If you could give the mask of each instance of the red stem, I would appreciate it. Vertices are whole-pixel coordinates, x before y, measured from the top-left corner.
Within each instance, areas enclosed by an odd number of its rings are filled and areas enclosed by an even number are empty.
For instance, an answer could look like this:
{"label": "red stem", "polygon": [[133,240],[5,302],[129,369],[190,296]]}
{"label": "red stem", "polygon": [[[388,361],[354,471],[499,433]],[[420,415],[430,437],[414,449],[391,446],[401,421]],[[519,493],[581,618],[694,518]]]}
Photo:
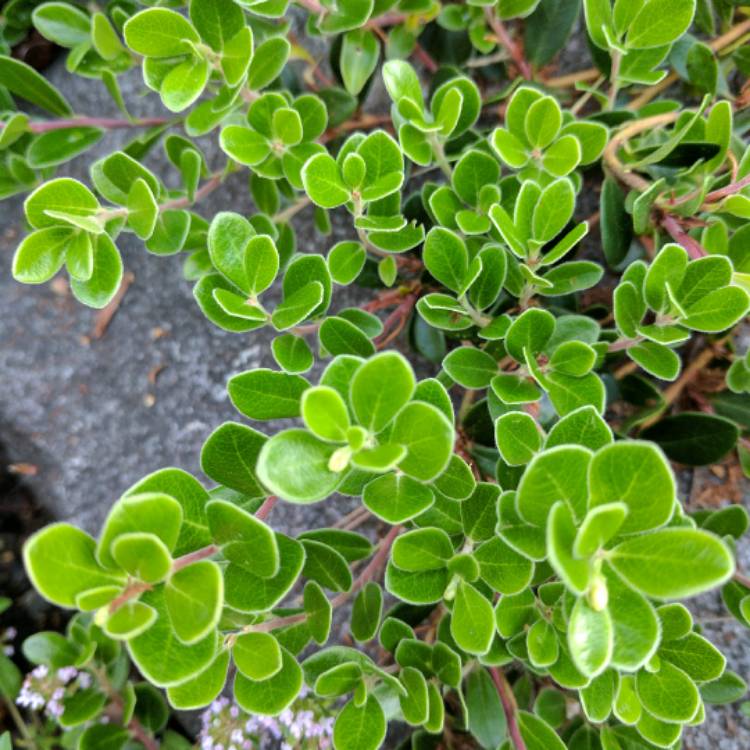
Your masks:
{"label": "red stem", "polygon": [[516,750],[527,750],[525,743],[521,734],[517,719],[517,706],[515,698],[504,674],[498,667],[490,667],[489,671],[498,692],[506,719],[508,734]]}
{"label": "red stem", "polygon": [[[403,530],[403,526],[394,526],[383,539],[380,544],[377,552],[356,579],[349,591],[341,592],[330,601],[332,608],[339,607],[345,603],[369,581],[373,578],[386,563],[390,549],[395,539]],[[296,624],[305,620],[307,616],[305,612],[265,621],[249,628],[254,631],[266,632]]]}
{"label": "red stem", "polygon": [[681,226],[674,216],[665,213],[661,221],[661,224],[675,241],[684,247],[688,254],[693,259],[697,259],[708,255],[701,245],[692,237],[683,231]]}
{"label": "red stem", "polygon": [[706,203],[715,202],[740,191],[745,187],[750,186],[750,174],[738,181],[730,184],[722,188],[707,194],[704,202]]}
{"label": "red stem", "polygon": [[523,78],[530,81],[532,77],[531,67],[525,58],[521,47],[514,41],[502,22],[495,16],[493,8],[489,7],[485,7],[485,17],[499,43],[506,49]]}
{"label": "red stem", "polygon": [[220,547],[214,543],[200,549],[177,558],[173,561],[172,570],[172,574],[194,563],[208,558],[216,554],[220,551]]}
{"label": "red stem", "polygon": [[[168,123],[170,119],[157,117],[151,118],[144,118],[135,120],[121,119],[88,117],[83,116],[75,118],[33,122],[28,125],[30,131],[37,134],[52,131],[77,127],[96,127],[108,130],[156,126]],[[7,123],[0,123],[1,130]]]}
{"label": "red stem", "polygon": [[187,208],[200,201],[221,186],[224,176],[224,172],[216,172],[195,193],[191,201],[188,195],[161,204],[160,211],[173,210],[177,210]]}
{"label": "red stem", "polygon": [[259,520],[265,520],[268,516],[277,502],[278,498],[274,496],[268,496],[256,512],[255,515]]}

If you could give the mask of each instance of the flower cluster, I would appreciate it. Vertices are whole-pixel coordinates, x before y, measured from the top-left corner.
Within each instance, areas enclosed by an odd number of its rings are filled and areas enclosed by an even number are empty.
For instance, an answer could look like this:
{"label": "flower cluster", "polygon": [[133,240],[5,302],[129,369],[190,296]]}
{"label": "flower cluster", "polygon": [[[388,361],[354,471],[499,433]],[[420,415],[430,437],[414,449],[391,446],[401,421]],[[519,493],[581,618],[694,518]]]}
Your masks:
{"label": "flower cluster", "polygon": [[332,747],[332,741],[334,718],[319,701],[315,700],[307,690],[303,690],[296,702],[275,717],[258,715],[249,716],[235,703],[223,696],[215,700],[202,715],[202,725],[197,744],[201,750],[264,750],[276,746],[283,750],[326,750]]}
{"label": "flower cluster", "polygon": [[25,678],[20,691],[16,699],[17,704],[35,711],[44,711],[50,718],[57,718],[64,712],[64,699],[78,690],[88,688],[91,683],[91,677],[87,672],[79,671],[74,667],[68,666],[53,670],[42,664],[31,671]]}
{"label": "flower cluster", "polygon": [[15,650],[12,642],[14,641],[17,635],[17,630],[13,627],[6,627],[0,634],[0,648],[3,654],[10,657],[15,653]]}

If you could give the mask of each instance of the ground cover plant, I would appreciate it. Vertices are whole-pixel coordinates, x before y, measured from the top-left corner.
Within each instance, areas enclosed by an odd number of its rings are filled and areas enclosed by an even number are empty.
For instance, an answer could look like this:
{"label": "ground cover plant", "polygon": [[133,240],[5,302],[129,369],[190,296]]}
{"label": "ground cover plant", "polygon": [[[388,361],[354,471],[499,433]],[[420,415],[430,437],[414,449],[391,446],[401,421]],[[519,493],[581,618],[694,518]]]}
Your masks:
{"label": "ground cover plant", "polygon": [[[742,506],[686,510],[675,471],[733,457],[750,477],[750,357],[740,340],[750,301],[749,18],[744,8],[716,0],[503,0],[462,4],[424,0],[301,0],[201,0],[150,7],[119,0],[101,6],[13,1],[4,9],[4,45],[9,49],[30,27],[67,51],[68,71],[94,80],[123,109],[120,120],[81,114],[39,73],[9,55],[0,56],[0,194],[24,193],[27,230],[16,251],[12,274],[21,283],[41,284],[64,272],[78,301],[95,309],[110,305],[124,275],[117,238],[132,232],[152,255],[184,254],[184,274],[209,325],[244,336],[272,329],[275,366],[232,375],[226,389],[239,417],[207,435],[200,461],[209,484],[171,467],[145,477],[115,501],[97,539],[66,523],[53,524],[32,536],[23,552],[28,575],[41,596],[73,612],[66,632],[32,634],[22,649],[35,668],[25,679],[7,656],[0,658],[0,689],[18,725],[18,747],[180,749],[191,744],[169,719],[171,709],[204,709],[200,747],[310,747],[373,750],[385,744],[389,723],[405,747],[523,750],[677,748],[685,728],[702,724],[707,706],[741,700],[747,687],[696,623],[683,600],[719,587],[730,615],[750,627],[750,581],[735,564],[735,545],[749,524]],[[331,528],[311,528],[293,538],[272,527],[275,503],[338,503],[342,495],[361,499],[356,510]],[[200,201],[238,171],[246,172],[255,210],[201,216]],[[132,118],[117,79],[136,66],[167,112],[163,118]],[[64,176],[66,164],[114,129],[135,130],[126,146],[91,164],[89,185]],[[581,22],[595,67],[558,76],[550,69]],[[332,211],[347,217],[351,239],[329,243]],[[163,149],[175,173],[159,177],[147,164],[155,149]],[[209,166],[198,139],[218,141],[223,159]],[[362,304],[348,308],[338,292],[359,285]],[[326,67],[308,48],[319,36],[331,53]],[[389,112],[368,109],[383,84]],[[370,518],[377,538],[356,531]],[[316,235],[298,221],[312,212]]]}

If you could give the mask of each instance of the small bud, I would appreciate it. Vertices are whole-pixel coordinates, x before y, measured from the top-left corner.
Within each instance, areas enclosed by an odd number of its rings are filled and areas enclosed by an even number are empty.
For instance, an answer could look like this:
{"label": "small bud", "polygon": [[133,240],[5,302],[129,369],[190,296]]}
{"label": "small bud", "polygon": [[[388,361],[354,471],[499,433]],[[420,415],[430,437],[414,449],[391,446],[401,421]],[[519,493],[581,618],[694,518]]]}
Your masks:
{"label": "small bud", "polygon": [[328,469],[335,473],[339,473],[346,469],[349,463],[352,453],[350,446],[343,446],[335,451],[331,456],[328,463]]}
{"label": "small bud", "polygon": [[589,604],[593,610],[598,612],[602,611],[607,607],[608,601],[608,591],[606,581],[602,578],[596,577],[589,588],[588,595]]}

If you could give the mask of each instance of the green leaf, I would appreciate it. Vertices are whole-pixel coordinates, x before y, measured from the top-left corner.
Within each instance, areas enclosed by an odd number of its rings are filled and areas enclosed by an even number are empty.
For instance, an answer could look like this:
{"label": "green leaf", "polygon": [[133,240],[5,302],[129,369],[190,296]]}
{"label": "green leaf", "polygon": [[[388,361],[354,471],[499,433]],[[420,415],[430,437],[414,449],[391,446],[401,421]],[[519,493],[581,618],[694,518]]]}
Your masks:
{"label": "green leaf", "polygon": [[354,96],[358,95],[362,90],[377,66],[380,50],[377,38],[372,31],[365,29],[358,29],[347,32],[344,36],[341,50],[340,67],[345,87]]}
{"label": "green leaf", "polygon": [[233,504],[217,498],[206,505],[206,514],[210,532],[215,543],[221,547],[222,553],[226,559],[262,578],[270,578],[278,573],[280,564],[278,548],[275,535],[265,523],[249,513]]}
{"label": "green leaf", "polygon": [[588,495],[587,472],[592,456],[591,451],[579,446],[559,446],[539,454],[532,460],[522,478],[518,488],[517,506],[520,516],[529,523],[542,527],[546,526],[547,518],[552,505],[558,500],[564,500],[577,518],[582,518],[585,512]]}
{"label": "green leaf", "polygon": [[157,618],[149,628],[134,638],[128,640],[128,649],[136,666],[144,677],[158,687],[168,687],[182,683],[206,669],[215,657],[217,648],[217,634],[214,628],[206,637],[196,643],[189,645],[181,644],[174,631],[167,611],[163,590],[156,589],[142,595],[140,601],[156,610]]}
{"label": "green leaf", "polygon": [[399,464],[400,471],[418,480],[428,482],[440,475],[446,468],[452,453],[454,437],[453,426],[441,411],[429,404],[422,402],[413,402],[406,405],[397,415],[391,433],[390,442],[404,446],[407,450],[407,455]]}
{"label": "green leaf", "polygon": [[133,184],[127,197],[128,225],[140,239],[148,239],[153,233],[158,219],[159,207],[154,196],[145,180],[138,178]]}
{"label": "green leaf", "polygon": [[500,175],[500,167],[496,160],[486,153],[476,150],[469,150],[464,153],[456,164],[453,170],[452,183],[454,189],[458,196],[467,204],[471,206],[478,206],[481,189],[486,185],[497,183]]}
{"label": "green leaf", "polygon": [[549,367],[557,372],[575,377],[581,377],[589,372],[595,364],[597,356],[596,351],[589,345],[581,341],[572,340],[564,342],[556,348],[549,360]]}
{"label": "green leaf", "polygon": [[636,680],[636,687],[638,696],[644,707],[649,713],[658,719],[669,722],[687,722],[694,716],[699,707],[700,697],[696,686],[684,672],[668,662],[662,661],[659,670],[655,672],[641,670],[638,674]]}
{"label": "green leaf", "polygon": [[304,565],[305,555],[304,549],[300,543],[281,534],[275,534],[279,551],[280,565],[278,572],[271,578],[260,577],[245,568],[232,563],[225,570],[225,595],[227,605],[241,612],[263,612],[272,608],[283,599],[295,583]]}
{"label": "green leaf", "polygon": [[599,505],[591,508],[585,517],[577,533],[574,548],[574,553],[578,558],[591,557],[611,539],[615,536],[620,529],[628,513],[628,506],[622,502],[617,501]]}
{"label": "green leaf", "polygon": [[474,556],[479,565],[481,579],[494,590],[504,595],[512,595],[524,590],[530,584],[534,571],[534,563],[511,547],[502,538],[496,537],[483,543],[476,549]]}
{"label": "green leaf", "polygon": [[138,494],[128,494],[119,499],[111,509],[101,530],[97,550],[97,557],[103,566],[114,567],[115,563],[112,553],[112,546],[117,537],[124,533],[140,532],[152,533],[161,540],[170,552],[175,549],[183,519],[182,507],[178,501],[166,494],[154,492],[145,492]]}
{"label": "green leaf", "polygon": [[532,228],[534,239],[544,242],[551,240],[559,234],[571,218],[575,204],[575,193],[571,182],[565,177],[552,183],[544,189],[533,211]]}
{"label": "green leaf", "polygon": [[91,20],[87,14],[70,4],[61,2],[46,2],[34,8],[31,18],[35,28],[47,39],[61,46],[71,48],[89,41],[91,33]]}
{"label": "green leaf", "polygon": [[395,524],[410,520],[431,507],[434,501],[434,495],[431,489],[408,476],[392,472],[372,480],[365,485],[362,494],[362,500],[367,509],[375,515],[388,523]]}
{"label": "green leaf", "polygon": [[719,332],[731,327],[741,319],[747,312],[750,305],[750,297],[746,291],[738,286],[729,286],[722,289],[715,289],[685,308],[686,315],[681,319],[681,323],[688,327],[698,331],[707,332]]}
{"label": "green leaf", "polygon": [[266,369],[257,369],[234,376],[228,381],[227,388],[230,399],[239,412],[252,419],[265,420],[301,416],[300,406],[302,395],[310,384],[301,376],[278,372]]}
{"label": "green leaf", "polygon": [[577,595],[581,596],[588,591],[592,583],[592,568],[590,560],[577,558],[574,553],[574,548],[576,536],[576,528],[570,508],[563,501],[558,501],[553,505],[549,515],[546,533],[546,540],[549,563],[568,588]]}
{"label": "green leaf", "polygon": [[271,318],[274,327],[278,330],[285,330],[299,324],[313,314],[324,301],[324,287],[319,281],[313,281],[293,292],[285,295],[283,302],[277,306]]}
{"label": "green leaf", "polygon": [[360,664],[356,662],[345,662],[331,668],[320,675],[316,680],[314,686],[316,694],[325,697],[336,697],[357,690],[362,683],[363,672]]}
{"label": "green leaf", "polygon": [[462,346],[451,351],[443,361],[443,367],[453,380],[466,388],[478,389],[488,387],[492,379],[498,372],[498,365],[494,358],[485,351],[468,346]]}
{"label": "green leaf", "polygon": [[603,252],[608,264],[612,267],[616,267],[623,261],[629,250],[633,234],[632,221],[625,208],[625,197],[616,181],[607,177],[603,182],[600,201],[600,227]]}
{"label": "green leaf", "polygon": [[332,619],[332,606],[320,585],[314,581],[308,581],[305,585],[303,596],[303,604],[306,617],[306,624],[313,639],[317,644],[321,645],[327,641],[330,632]]}
{"label": "green leaf", "polygon": [[212,631],[218,623],[223,605],[223,579],[221,570],[215,561],[203,560],[187,566],[172,575],[165,586],[165,600],[174,630],[179,640],[184,643],[191,644],[198,642]]}
{"label": "green leaf", "polygon": [[222,51],[229,41],[244,28],[245,20],[241,8],[231,0],[192,0],[189,4],[189,14],[191,22],[202,38],[215,51]]}
{"label": "green leaf", "polygon": [[505,738],[507,730],[505,717],[497,690],[486,669],[477,669],[469,674],[466,683],[466,706],[468,713],[468,724],[469,730],[483,748],[494,749],[499,747]]}
{"label": "green leaf", "polygon": [[234,685],[234,694],[237,702],[242,709],[251,714],[270,715],[277,715],[290,705],[299,693],[302,686],[302,671],[293,655],[281,646],[282,668],[272,676],[266,679],[257,681],[250,680],[240,672],[236,675]]}
{"label": "green leaf", "polygon": [[345,442],[350,424],[348,411],[345,402],[336,390],[328,386],[318,386],[306,390],[303,395],[301,409],[303,418],[307,427],[320,439],[331,442]]}
{"label": "green leaf", "polygon": [[560,416],[564,416],[584,406],[591,405],[600,413],[604,411],[606,396],[604,385],[601,379],[595,374],[591,373],[579,378],[573,377],[559,373],[551,373],[545,379],[544,386],[554,407]]}
{"label": "green leaf", "polygon": [[642,432],[642,438],[658,443],[670,459],[687,465],[698,466],[716,463],[735,447],[739,436],[739,429],[733,421],[720,416],[695,412],[684,412],[677,415],[666,417]]}
{"label": "green leaf", "polygon": [[71,116],[73,111],[70,105],[60,92],[32,67],[24,62],[5,55],[0,55],[0,86],[4,87],[12,94],[53,114],[63,117]]}
{"label": "green leaf", "polygon": [[681,366],[681,361],[678,355],[671,349],[661,344],[651,341],[645,341],[628,348],[628,355],[645,370],[650,374],[663,380],[672,381],[676,379],[679,374]]}
{"label": "green leaf", "polygon": [[181,112],[191,105],[200,95],[205,87],[210,75],[210,69],[207,59],[191,57],[172,68],[162,82],[159,91],[163,103],[170,112]]}
{"label": "green leaf", "polygon": [[387,591],[402,601],[411,604],[432,604],[441,600],[449,580],[449,575],[447,569],[432,570],[417,572],[402,571],[390,561],[386,569],[385,586]]}
{"label": "green leaf", "polygon": [[120,534],[114,541],[111,548],[112,556],[119,567],[135,578],[150,583],[161,581],[169,572],[173,561],[165,544],[154,534],[138,532]]}
{"label": "green leaf", "polygon": [[[383,352],[372,357],[358,369],[351,380],[350,399],[355,416],[360,424],[374,433],[381,432],[402,409],[413,396],[415,385],[415,380],[412,368],[403,356],[395,352]],[[391,442],[403,442],[393,437]]]}
{"label": "green leaf", "polygon": [[151,627],[157,618],[157,614],[154,608],[140,601],[128,601],[107,617],[103,627],[105,634],[116,640],[129,640],[143,633]]}
{"label": "green leaf", "polygon": [[179,503],[182,509],[183,521],[175,547],[171,552],[175,555],[181,555],[209,544],[211,540],[208,531],[205,512],[205,505],[210,497],[202,485],[191,475],[179,469],[167,468],[148,475],[126,491],[125,495],[141,495],[145,493],[163,493],[168,495]]}
{"label": "green leaf", "polygon": [[73,608],[78,594],[91,589],[108,585],[121,586],[126,582],[124,576],[117,572],[104,569],[97,561],[95,555],[96,543],[88,534],[68,524],[52,524],[31,536],[24,546],[23,553],[25,569],[34,586],[41,595],[58,606]]}
{"label": "green leaf", "polygon": [[397,103],[402,99],[409,99],[420,110],[424,110],[424,102],[419,79],[413,67],[408,63],[401,60],[390,60],[382,66],[382,75],[385,86],[392,100]]}
{"label": "green leaf", "polygon": [[313,352],[303,337],[289,333],[274,338],[272,342],[272,349],[274,358],[279,366],[287,372],[295,374],[307,372],[312,366],[314,361]]}
{"label": "green leaf", "polygon": [[34,169],[40,169],[57,165],[70,160],[89,149],[100,140],[104,131],[98,128],[88,127],[63,128],[41,134],[32,141],[26,153],[28,165]]}
{"label": "green leaf", "polygon": [[366,334],[354,324],[342,317],[333,316],[326,319],[320,327],[319,332],[319,339],[322,346],[329,353],[335,356],[345,354],[366,357],[375,353],[375,346]]}
{"label": "green leaf", "polygon": [[281,647],[275,637],[268,633],[250,631],[238,636],[232,648],[232,657],[237,667],[238,671],[250,680],[257,681],[265,680],[277,674],[282,668],[283,663]]}
{"label": "green leaf", "polygon": [[573,135],[564,135],[559,138],[546,150],[542,161],[544,169],[552,175],[562,177],[567,175],[577,167],[581,160],[581,147],[577,138]]}
{"label": "green leaf", "polygon": [[373,695],[368,695],[364,704],[358,707],[354,701],[347,703],[337,716],[334,727],[333,739],[336,750],[376,750],[381,746],[386,734],[387,724],[383,710],[378,701]]}
{"label": "green leaf", "polygon": [[291,50],[291,45],[285,37],[274,36],[267,39],[256,48],[248,70],[247,83],[251,90],[259,90],[271,83],[280,75],[289,57]]}
{"label": "green leaf", "polygon": [[57,178],[43,184],[29,195],[24,204],[24,211],[31,226],[38,229],[63,224],[68,227],[68,223],[49,215],[48,211],[69,215],[71,218],[90,219],[99,208],[99,203],[93,193],[81,183],[71,178]]}
{"label": "green leaf", "polygon": [[455,552],[449,536],[439,528],[425,528],[412,530],[397,536],[392,549],[392,563],[400,569],[409,572],[418,572],[443,569]]}
{"label": "green leaf", "polygon": [[554,424],[549,433],[545,442],[545,447],[550,448],[558,445],[571,444],[581,445],[594,451],[612,442],[612,433],[609,427],[594,407],[589,404],[569,413]]}
{"label": "green leaf", "polygon": [[526,632],[526,647],[528,651],[528,657],[531,664],[538,668],[548,667],[556,662],[559,656],[559,644],[558,637],[553,626],[546,619],[537,619]]}
{"label": "green leaf", "polygon": [[128,19],[123,28],[124,37],[127,45],[136,53],[152,58],[164,58],[182,55],[190,51],[190,45],[200,43],[200,37],[189,21],[174,10],[163,8],[149,8],[134,15]]}
{"label": "green leaf", "polygon": [[519,466],[528,463],[541,448],[542,438],[539,427],[531,416],[522,412],[508,412],[498,418],[495,422],[495,440],[503,460],[513,466]]}
{"label": "green leaf", "polygon": [[347,285],[351,283],[358,277],[364,266],[366,259],[366,253],[361,243],[352,241],[342,241],[333,246],[329,252],[327,259],[328,266],[332,277],[335,282],[342,285]]}
{"label": "green leaf", "polygon": [[90,277],[85,280],[71,278],[71,290],[76,299],[90,307],[100,309],[106,306],[112,299],[120,287],[123,274],[122,261],[118,250],[108,235],[102,234],[96,237],[94,241],[94,253],[95,263]]}
{"label": "green leaf", "polygon": [[717,537],[709,533],[693,529],[670,528],[631,538],[621,543],[612,550],[608,558],[614,569],[631,585],[648,596],[661,599],[681,598],[695,595],[721,584],[731,576],[734,569],[734,561],[726,545]]}
{"label": "green leaf", "polygon": [[590,508],[619,501],[627,505],[628,515],[619,531],[624,534],[636,533],[663,526],[671,517],[675,509],[676,491],[675,482],[669,463],[657,447],[644,441],[630,441],[611,444],[600,449],[594,456],[589,467]]}
{"label": "green leaf", "polygon": [[334,549],[326,544],[308,539],[301,540],[305,552],[306,558],[304,567],[302,572],[304,576],[335,592],[348,591],[352,588],[352,574],[344,557]]}
{"label": "green leaf", "polygon": [[266,137],[250,128],[238,125],[229,125],[222,129],[219,140],[222,150],[234,160],[248,166],[256,166],[265,160],[271,152],[271,147]]}
{"label": "green leaf", "polygon": [[381,587],[375,582],[370,581],[359,591],[352,606],[351,625],[352,634],[357,641],[364,642],[371,640],[377,634],[382,616],[383,608],[383,596]]}
{"label": "green leaf", "polygon": [[556,100],[550,96],[544,96],[533,103],[529,108],[525,116],[524,125],[525,134],[528,142],[533,149],[544,149],[551,144],[558,134],[562,123],[562,112]]}
{"label": "green leaf", "polygon": [[628,26],[626,41],[627,46],[634,49],[652,48],[670,44],[675,41],[687,31],[693,19],[696,5],[694,0],[645,0]]}
{"label": "green leaf", "polygon": [[429,273],[447,287],[455,291],[460,291],[468,270],[468,255],[465,244],[459,236],[450,230],[443,227],[433,227],[427,235],[423,250],[423,259]]}
{"label": "green leaf", "polygon": [[429,701],[428,684],[422,672],[411,666],[407,666],[401,671],[399,678],[406,691],[406,695],[400,695],[399,700],[401,711],[406,721],[413,726],[419,726],[429,719]]}
{"label": "green leaf", "polygon": [[229,651],[221,650],[210,665],[196,676],[177,685],[167,688],[167,695],[170,705],[174,708],[180,710],[192,710],[208,706],[212,701],[216,699],[225,685],[229,663]]}
{"label": "green leaf", "polygon": [[350,192],[340,174],[337,162],[328,153],[320,153],[313,156],[307,161],[302,169],[301,176],[304,188],[306,192],[314,203],[320,207],[330,209],[342,205],[351,199]]}
{"label": "green leaf", "polygon": [[493,608],[489,601],[475,588],[464,580],[458,584],[450,623],[451,633],[456,643],[462,650],[472,654],[484,654],[489,650],[495,630],[495,625]]}
{"label": "green leaf", "polygon": [[247,426],[232,422],[227,422],[217,428],[204,443],[201,453],[201,469],[212,479],[219,483],[250,497],[258,497],[264,493],[255,473],[255,464],[261,448],[268,437]]}
{"label": "green leaf", "polygon": [[746,696],[748,687],[744,679],[734,672],[727,670],[720,678],[709,683],[706,683],[700,686],[700,691],[703,701],[708,703],[721,705],[734,702]]}
{"label": "green leaf", "polygon": [[577,599],[572,611],[568,625],[568,643],[572,660],[575,665],[584,675],[593,678],[602,673],[609,664],[614,649],[614,630],[609,613],[606,608],[601,610],[594,610],[585,598],[581,597]]}
{"label": "green leaf", "polygon": [[[330,467],[336,447],[320,440],[305,430],[291,429],[278,433],[266,442],[261,451],[257,466],[257,474],[262,483],[273,493],[290,502],[305,504],[322,500],[334,491],[342,479],[341,471],[333,471]],[[304,473],[300,471],[300,467],[305,467]]]}
{"label": "green leaf", "polygon": [[682,670],[695,682],[706,682],[718,679],[724,672],[726,665],[726,659],[717,648],[702,636],[696,633],[690,633],[683,638],[662,644],[659,651],[659,657],[667,660]]}
{"label": "green leaf", "polygon": [[536,354],[542,351],[553,334],[555,327],[555,317],[547,311],[539,308],[529,308],[514,320],[507,333],[505,343],[509,354],[519,362],[525,362],[525,349],[531,354]]}
{"label": "green leaf", "polygon": [[67,251],[74,239],[76,230],[71,227],[48,227],[33,232],[25,237],[14,254],[12,274],[14,278],[21,283],[32,284],[44,283],[54,277],[64,264]]}

